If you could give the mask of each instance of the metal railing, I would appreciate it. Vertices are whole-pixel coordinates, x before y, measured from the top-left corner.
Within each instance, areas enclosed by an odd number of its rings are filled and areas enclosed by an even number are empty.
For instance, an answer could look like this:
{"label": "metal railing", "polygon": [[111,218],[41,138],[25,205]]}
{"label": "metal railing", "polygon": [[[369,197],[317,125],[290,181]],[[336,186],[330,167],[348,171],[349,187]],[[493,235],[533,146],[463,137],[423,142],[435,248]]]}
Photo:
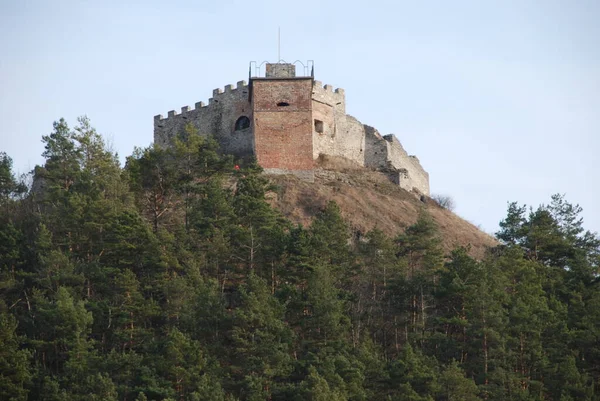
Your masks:
{"label": "metal railing", "polygon": [[292,63],[289,63],[284,60],[280,60],[276,63],[271,63],[268,61],[264,61],[260,63],[255,61],[251,61],[249,67],[249,78],[254,78],[265,77],[266,73],[266,64],[292,64],[296,66],[296,77],[310,77],[314,78],[314,60],[308,60],[304,62],[297,60]]}

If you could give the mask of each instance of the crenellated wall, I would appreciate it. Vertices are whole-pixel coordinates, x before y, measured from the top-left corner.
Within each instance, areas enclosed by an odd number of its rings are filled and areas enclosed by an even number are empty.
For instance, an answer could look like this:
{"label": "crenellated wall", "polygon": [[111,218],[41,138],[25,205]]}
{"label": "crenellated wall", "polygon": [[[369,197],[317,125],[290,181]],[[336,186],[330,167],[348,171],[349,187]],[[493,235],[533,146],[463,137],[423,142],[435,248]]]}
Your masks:
{"label": "crenellated wall", "polygon": [[[314,81],[312,95],[313,123],[313,155],[315,159],[321,154],[344,157],[364,166],[364,141],[365,137],[363,125],[355,118],[345,113],[345,94],[343,89],[339,88],[334,90],[331,85],[324,85],[319,81]],[[317,121],[322,122],[322,130],[317,131]]]}
{"label": "crenellated wall", "polygon": [[244,81],[239,81],[236,87],[227,84],[224,89],[220,88],[213,90],[213,97],[209,99],[208,104],[197,102],[192,110],[189,106],[182,107],[180,113],[173,110],[168,112],[168,117],[164,119],[162,115],[154,116],[154,142],[160,146],[168,146],[176,135],[182,132],[188,123],[192,123],[201,135],[212,135],[219,143],[224,152],[242,156],[253,153],[253,137],[251,128],[235,131],[235,124],[238,118],[245,115],[251,121],[253,117],[249,97],[249,85]]}
{"label": "crenellated wall", "polygon": [[[187,123],[192,123],[200,134],[211,135],[219,142],[223,152],[241,156],[254,154],[267,172],[290,172],[311,180],[313,163],[321,154],[347,158],[359,165],[382,171],[395,183],[407,190],[429,195],[429,175],[422,167],[417,157],[409,155],[394,135],[383,136],[375,129],[346,114],[345,91],[306,77],[295,77],[294,65],[282,64],[267,64],[267,76],[263,78],[252,78],[250,85],[243,81],[238,82],[236,88],[229,84],[223,89],[215,89],[208,103],[198,102],[194,108],[182,107],[180,113],[169,111],[167,119],[159,115],[154,117],[154,142],[160,146],[168,146],[176,135],[184,130]],[[246,128],[236,130],[236,121],[241,117],[247,117],[251,124]]]}
{"label": "crenellated wall", "polygon": [[345,95],[343,89],[334,89],[329,85],[324,86],[318,81],[314,81],[313,88],[313,120],[323,121],[322,132],[317,132],[316,123],[313,129],[313,155],[315,159],[321,154],[343,157],[353,161],[360,165],[385,171],[391,179],[403,188],[410,191],[414,189],[421,193],[429,195],[429,180],[428,175],[423,169],[415,156],[409,156],[394,135],[381,136],[375,128],[365,125],[355,118],[345,113]]}
{"label": "crenellated wall", "polygon": [[328,105],[332,107],[337,111],[345,114],[346,105],[345,104],[345,93],[344,89],[340,88],[333,89],[333,86],[329,85],[323,85],[321,81],[313,80],[312,97],[313,101],[319,102]]}

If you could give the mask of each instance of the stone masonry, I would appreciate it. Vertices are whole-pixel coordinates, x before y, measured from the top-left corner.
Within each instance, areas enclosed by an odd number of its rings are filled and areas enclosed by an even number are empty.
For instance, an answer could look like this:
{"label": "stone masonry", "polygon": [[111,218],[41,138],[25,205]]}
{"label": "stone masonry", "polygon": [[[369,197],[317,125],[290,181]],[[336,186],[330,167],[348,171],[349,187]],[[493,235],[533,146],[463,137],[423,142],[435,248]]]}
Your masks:
{"label": "stone masonry", "polygon": [[344,90],[325,85],[309,76],[296,76],[295,65],[284,63],[266,64],[265,77],[251,77],[249,85],[244,81],[237,82],[236,88],[228,84],[223,90],[215,89],[207,105],[203,102],[196,103],[194,108],[182,107],[180,113],[169,111],[167,119],[160,115],[154,116],[154,142],[161,147],[169,146],[175,136],[184,131],[186,124],[191,123],[202,135],[212,135],[219,143],[223,152],[241,157],[254,155],[267,174],[293,174],[312,181],[315,161],[321,154],[346,158],[362,166],[379,170],[402,188],[429,196],[429,175],[422,167],[417,157],[408,154],[394,135],[382,135],[375,129],[346,114]]}

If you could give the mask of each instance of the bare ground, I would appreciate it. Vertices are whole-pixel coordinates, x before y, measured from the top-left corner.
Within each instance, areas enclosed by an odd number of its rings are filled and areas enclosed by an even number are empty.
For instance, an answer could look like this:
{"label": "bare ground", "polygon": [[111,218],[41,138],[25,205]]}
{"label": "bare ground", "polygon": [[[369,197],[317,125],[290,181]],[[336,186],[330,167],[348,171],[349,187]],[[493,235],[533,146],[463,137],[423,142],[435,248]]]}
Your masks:
{"label": "bare ground", "polygon": [[394,236],[402,232],[407,227],[416,222],[420,210],[425,209],[433,218],[439,228],[444,249],[448,252],[458,246],[470,246],[472,256],[482,258],[488,248],[498,244],[494,238],[448,210],[442,208],[429,198],[418,199],[419,197],[400,188],[387,180],[384,175],[355,165],[344,159],[320,158],[319,167],[315,172],[315,182],[311,183],[300,180],[293,176],[270,176],[276,189],[271,195],[271,201],[283,214],[294,222],[307,226],[328,201],[333,200],[340,206],[343,216],[349,223],[353,231],[364,234],[376,227],[389,235]]}

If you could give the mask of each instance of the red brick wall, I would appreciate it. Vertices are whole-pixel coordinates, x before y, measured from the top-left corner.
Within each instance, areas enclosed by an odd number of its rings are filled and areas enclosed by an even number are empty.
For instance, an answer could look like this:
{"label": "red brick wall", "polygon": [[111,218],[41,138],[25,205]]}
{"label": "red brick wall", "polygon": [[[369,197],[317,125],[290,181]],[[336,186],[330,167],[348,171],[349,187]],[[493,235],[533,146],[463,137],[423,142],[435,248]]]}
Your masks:
{"label": "red brick wall", "polygon": [[[300,170],[313,170],[313,145],[312,138],[313,126],[311,105],[312,80],[308,78],[283,80],[269,79],[252,81],[253,123],[256,155],[258,163],[265,169]],[[284,102],[289,106],[278,106],[277,104]]]}

